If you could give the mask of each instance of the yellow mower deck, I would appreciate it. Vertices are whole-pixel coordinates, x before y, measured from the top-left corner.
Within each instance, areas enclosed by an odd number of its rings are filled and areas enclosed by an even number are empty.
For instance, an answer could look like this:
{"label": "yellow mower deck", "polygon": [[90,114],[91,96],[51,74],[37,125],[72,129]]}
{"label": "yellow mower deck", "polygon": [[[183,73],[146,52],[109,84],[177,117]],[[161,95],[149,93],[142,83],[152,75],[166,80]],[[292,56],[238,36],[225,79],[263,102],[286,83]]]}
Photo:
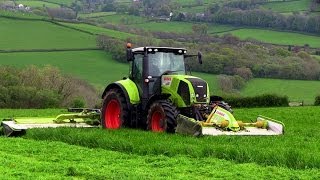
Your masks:
{"label": "yellow mower deck", "polygon": [[208,115],[208,119],[205,121],[197,121],[191,118],[182,115],[178,115],[176,132],[182,134],[197,136],[204,135],[218,136],[219,135],[242,135],[249,136],[256,135],[263,136],[276,135],[280,135],[284,134],[284,129],[285,127],[283,123],[279,121],[263,116],[258,116],[254,122],[249,123],[245,123],[241,121],[237,121],[232,114],[228,111],[220,107],[215,107],[210,115]]}

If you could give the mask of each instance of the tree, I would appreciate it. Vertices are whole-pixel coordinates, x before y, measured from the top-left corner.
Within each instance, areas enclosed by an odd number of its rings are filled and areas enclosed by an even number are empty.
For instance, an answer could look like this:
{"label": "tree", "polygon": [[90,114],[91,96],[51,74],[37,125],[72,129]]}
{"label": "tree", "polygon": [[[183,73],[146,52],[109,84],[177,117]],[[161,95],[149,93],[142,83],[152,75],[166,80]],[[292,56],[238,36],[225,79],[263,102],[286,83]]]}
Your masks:
{"label": "tree", "polygon": [[207,35],[208,28],[207,24],[199,24],[201,25],[197,24],[194,24],[192,27],[192,29],[193,33],[201,36]]}

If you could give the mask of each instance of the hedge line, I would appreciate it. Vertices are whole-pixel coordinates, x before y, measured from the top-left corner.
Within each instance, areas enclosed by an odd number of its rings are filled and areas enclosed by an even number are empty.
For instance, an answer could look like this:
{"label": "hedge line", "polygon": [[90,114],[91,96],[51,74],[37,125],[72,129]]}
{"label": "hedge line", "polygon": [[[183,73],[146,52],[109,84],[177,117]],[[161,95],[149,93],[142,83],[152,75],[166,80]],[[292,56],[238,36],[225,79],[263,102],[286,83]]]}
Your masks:
{"label": "hedge line", "polygon": [[240,107],[244,108],[255,107],[274,107],[289,106],[289,101],[287,96],[281,96],[274,94],[263,94],[265,95],[261,95],[252,97],[226,97],[225,100],[230,105],[233,107]]}

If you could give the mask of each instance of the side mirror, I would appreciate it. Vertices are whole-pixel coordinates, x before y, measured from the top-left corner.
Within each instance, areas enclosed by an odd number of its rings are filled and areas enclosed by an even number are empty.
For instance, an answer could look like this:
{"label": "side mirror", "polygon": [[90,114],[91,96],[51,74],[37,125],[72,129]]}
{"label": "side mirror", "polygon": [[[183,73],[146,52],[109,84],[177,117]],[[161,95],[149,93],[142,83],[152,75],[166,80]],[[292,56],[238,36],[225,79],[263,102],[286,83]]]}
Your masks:
{"label": "side mirror", "polygon": [[199,51],[197,55],[199,64],[202,64],[203,63],[202,58],[202,53],[200,52]]}

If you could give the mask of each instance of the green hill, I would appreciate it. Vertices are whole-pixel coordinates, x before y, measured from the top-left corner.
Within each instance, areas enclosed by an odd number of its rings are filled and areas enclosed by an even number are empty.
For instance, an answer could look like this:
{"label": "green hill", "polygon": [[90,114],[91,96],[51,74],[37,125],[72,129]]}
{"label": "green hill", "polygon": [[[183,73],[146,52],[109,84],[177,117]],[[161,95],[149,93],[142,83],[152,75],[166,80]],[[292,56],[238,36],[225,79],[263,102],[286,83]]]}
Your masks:
{"label": "green hill", "polygon": [[[86,51],[47,52],[34,52],[0,53],[0,64],[7,65],[12,65],[21,67],[32,64],[42,66],[48,64],[59,67],[63,73],[74,75],[80,78],[88,81],[99,88],[103,88],[107,84],[120,79],[128,75],[129,69],[127,64],[123,64],[113,60],[110,54],[96,50],[88,50]],[[0,22],[6,26],[0,26],[0,49],[4,50],[31,49],[61,49],[66,48],[70,49],[79,48],[87,48],[96,47],[95,40],[96,36],[73,29],[44,21],[26,20],[17,20],[5,18],[0,18]],[[319,85],[318,81],[297,81],[262,79],[254,79],[248,83],[246,87],[240,94],[250,96],[265,93],[271,93],[275,92],[281,95],[287,95],[292,100],[303,100],[308,104],[312,104],[316,95],[318,94]],[[84,24],[61,23],[62,25],[87,31],[91,33],[98,34],[102,33],[117,38],[124,39],[134,35],[117,31],[105,29],[100,27]],[[217,76],[203,73],[194,73],[194,75],[201,77],[209,83],[212,94],[220,95],[222,92],[218,89]],[[315,38],[309,42],[317,43]],[[21,31],[23,28],[23,34]],[[253,35],[255,32],[251,32]],[[285,86],[282,84],[288,84]]]}
{"label": "green hill", "polygon": [[117,62],[112,59],[111,55],[102,51],[68,51],[66,52],[39,52],[17,53],[0,53],[0,64],[5,65],[11,65],[21,67],[29,65],[37,65],[39,66],[50,65],[58,67],[62,72],[66,74],[70,74],[82,79],[86,80],[97,87],[100,88],[104,87],[107,84],[115,81],[120,79],[128,74],[129,70],[128,65]]}
{"label": "green hill", "polygon": [[282,12],[292,12],[305,11],[309,10],[309,8],[311,1],[309,0],[293,0],[289,1],[271,1],[261,6],[264,7],[262,8],[273,10],[271,11]]}
{"label": "green hill", "polygon": [[241,94],[245,96],[253,96],[265,93],[274,93],[283,95],[287,95],[290,99],[290,101],[300,101],[298,102],[304,101],[305,104],[313,104],[315,99],[315,96],[320,95],[320,81],[314,81],[292,80],[269,79],[263,79],[257,78],[248,82],[248,83],[245,88],[241,91]]}
{"label": "green hill", "polygon": [[230,33],[235,36],[239,37],[242,39],[252,38],[263,42],[276,44],[285,45],[298,45],[302,46],[306,44],[308,44],[312,47],[320,47],[320,36],[305,35],[303,34],[287,32],[274,31],[270,30],[256,29],[244,28],[246,29],[240,29],[227,32],[226,33]]}
{"label": "green hill", "polygon": [[[258,40],[263,42],[282,45],[297,45],[302,46],[308,44],[312,47],[320,47],[320,36],[303,34],[300,33],[270,30],[255,28],[250,28],[233,26],[229,25],[213,24],[208,24],[208,34],[214,35],[218,33],[218,35],[229,33],[242,39],[246,39],[249,38]],[[150,31],[174,32],[177,33],[192,33],[192,26],[197,23],[183,22],[169,21],[162,21],[156,22],[155,20],[136,16],[125,15],[119,14],[114,15],[109,15],[101,17],[91,18],[93,20],[119,25],[125,25]]]}
{"label": "green hill", "polygon": [[27,49],[47,49],[80,48],[96,48],[95,36],[86,33],[80,32],[64,27],[54,24],[50,22],[30,20],[19,20],[4,18],[0,18],[0,40],[0,50]]}

